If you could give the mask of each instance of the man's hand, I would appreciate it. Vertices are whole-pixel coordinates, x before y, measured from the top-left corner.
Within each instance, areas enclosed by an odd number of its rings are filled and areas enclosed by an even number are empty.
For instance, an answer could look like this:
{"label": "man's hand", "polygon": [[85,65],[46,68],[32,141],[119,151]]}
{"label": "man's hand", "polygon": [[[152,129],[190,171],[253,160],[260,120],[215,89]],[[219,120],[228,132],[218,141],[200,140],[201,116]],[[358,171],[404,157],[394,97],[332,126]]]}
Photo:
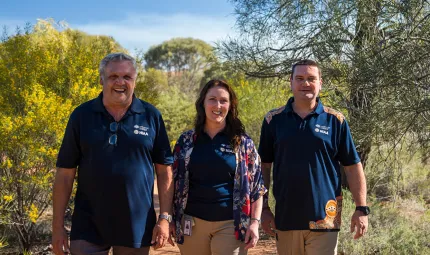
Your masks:
{"label": "man's hand", "polygon": [[264,208],[261,215],[261,224],[264,231],[268,234],[272,236],[275,236],[275,231],[274,231],[276,228],[275,223],[275,219],[273,214],[270,209],[271,208]]}
{"label": "man's hand", "polygon": [[165,244],[169,237],[169,222],[165,219],[159,219],[156,225],[153,230],[153,232],[151,244],[153,245],[154,249],[156,249],[164,247]]}
{"label": "man's hand", "polygon": [[62,255],[70,253],[70,250],[68,242],[68,237],[64,228],[65,227],[60,227],[62,228],[53,228],[52,235],[52,244],[53,250],[52,250],[55,255]]}
{"label": "man's hand", "polygon": [[53,208],[52,231],[52,242],[53,250],[54,254],[58,255],[62,255],[66,253],[70,253],[69,249],[68,238],[64,228],[64,216],[67,205],[69,201],[70,195],[72,191],[74,179],[76,174],[76,168],[58,168],[55,177],[54,185],[53,190]]}
{"label": "man's hand", "polygon": [[351,223],[350,230],[352,234],[355,230],[356,232],[354,239],[358,239],[363,236],[367,232],[368,226],[368,216],[366,216],[360,211],[355,211],[351,219]]}
{"label": "man's hand", "polygon": [[247,250],[251,248],[255,247],[259,239],[259,233],[258,231],[259,225],[258,221],[254,220],[252,220],[251,223],[246,232],[245,239],[245,243],[247,244],[244,249]]}

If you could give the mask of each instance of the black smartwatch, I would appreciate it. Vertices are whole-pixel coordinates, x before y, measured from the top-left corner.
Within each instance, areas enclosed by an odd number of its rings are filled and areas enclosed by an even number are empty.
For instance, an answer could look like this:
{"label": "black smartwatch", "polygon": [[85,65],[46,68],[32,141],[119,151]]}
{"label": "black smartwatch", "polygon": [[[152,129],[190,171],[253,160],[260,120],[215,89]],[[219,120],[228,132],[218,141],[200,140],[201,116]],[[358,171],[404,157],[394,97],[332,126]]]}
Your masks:
{"label": "black smartwatch", "polygon": [[366,216],[370,214],[370,208],[367,206],[356,206],[356,212],[357,210],[360,211]]}

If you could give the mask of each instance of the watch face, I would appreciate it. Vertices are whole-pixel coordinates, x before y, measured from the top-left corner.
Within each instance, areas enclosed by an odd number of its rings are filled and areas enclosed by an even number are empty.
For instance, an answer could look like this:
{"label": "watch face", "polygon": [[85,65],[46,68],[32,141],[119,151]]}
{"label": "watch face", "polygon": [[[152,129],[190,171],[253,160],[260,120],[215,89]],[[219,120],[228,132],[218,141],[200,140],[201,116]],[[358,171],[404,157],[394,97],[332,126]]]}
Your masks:
{"label": "watch face", "polygon": [[171,215],[166,215],[163,214],[159,215],[160,220],[161,219],[164,219],[168,221],[170,223],[172,219]]}

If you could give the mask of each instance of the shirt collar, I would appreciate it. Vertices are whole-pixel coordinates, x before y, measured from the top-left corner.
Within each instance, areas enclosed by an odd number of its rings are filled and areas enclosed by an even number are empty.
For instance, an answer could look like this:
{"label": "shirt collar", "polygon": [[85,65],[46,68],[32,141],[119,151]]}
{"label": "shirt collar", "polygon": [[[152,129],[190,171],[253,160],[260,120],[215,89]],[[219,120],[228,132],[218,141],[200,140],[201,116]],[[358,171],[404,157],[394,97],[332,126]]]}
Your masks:
{"label": "shirt collar", "polygon": [[[129,108],[132,112],[137,113],[141,113],[145,112],[145,108],[141,100],[137,99],[135,95],[133,94],[132,102],[130,108]],[[92,110],[98,112],[105,112],[106,110],[103,104],[103,92],[101,92],[98,97],[94,100]]]}
{"label": "shirt collar", "polygon": [[[324,107],[319,97],[317,97],[317,105],[313,112],[312,113],[320,114],[324,112]],[[294,97],[290,97],[288,101],[284,110],[287,114],[289,112],[293,112],[293,108],[292,104],[294,101]]]}
{"label": "shirt collar", "polygon": [[[217,137],[227,137],[227,133],[226,128],[224,128],[215,135],[214,138]],[[208,139],[212,140],[208,134],[203,130],[202,135],[203,136]]]}

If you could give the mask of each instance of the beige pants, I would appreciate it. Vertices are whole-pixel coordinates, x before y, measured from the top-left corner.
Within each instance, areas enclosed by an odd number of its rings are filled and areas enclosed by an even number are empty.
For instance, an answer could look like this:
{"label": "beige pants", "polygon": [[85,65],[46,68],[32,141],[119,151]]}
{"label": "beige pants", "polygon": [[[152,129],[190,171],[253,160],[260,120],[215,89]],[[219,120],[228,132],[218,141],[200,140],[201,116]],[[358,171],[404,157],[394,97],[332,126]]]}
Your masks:
{"label": "beige pants", "polygon": [[277,242],[276,242],[278,254],[281,255],[337,255],[337,248],[338,232],[314,232],[307,230],[293,230],[291,231],[277,231]]}
{"label": "beige pants", "polygon": [[[88,242],[84,240],[73,240],[70,244],[70,250],[72,255],[108,255],[111,248],[111,246],[103,245],[99,245]],[[125,247],[121,246],[113,246],[112,249],[114,255],[149,255],[149,251],[150,247],[134,248]]]}
{"label": "beige pants", "polygon": [[212,222],[193,217],[195,225],[192,228],[191,236],[184,236],[184,244],[178,244],[178,246],[182,255],[245,255],[248,253],[244,250],[245,244],[236,239],[234,231],[234,220]]}

